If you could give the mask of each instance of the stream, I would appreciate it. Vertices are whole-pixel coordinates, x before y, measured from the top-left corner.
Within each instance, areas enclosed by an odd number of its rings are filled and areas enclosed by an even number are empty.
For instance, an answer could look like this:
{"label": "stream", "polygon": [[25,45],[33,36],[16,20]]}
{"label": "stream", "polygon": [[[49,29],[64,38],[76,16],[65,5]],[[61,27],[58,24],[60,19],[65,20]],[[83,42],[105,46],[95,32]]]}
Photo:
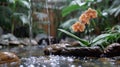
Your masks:
{"label": "stream", "polygon": [[[67,57],[65,56],[51,55],[48,56],[44,55],[44,46],[32,46],[32,48],[30,49],[27,47],[21,48],[23,47],[16,47],[12,48],[14,47],[7,49],[3,49],[0,51],[8,51],[16,53],[19,58],[21,59],[21,63],[19,67],[120,67],[120,58],[119,56],[117,57],[107,58],[103,58],[87,57],[83,57],[85,58],[80,57],[76,58],[77,57],[71,57],[67,56]],[[31,50],[31,56],[29,56],[29,50]]]}

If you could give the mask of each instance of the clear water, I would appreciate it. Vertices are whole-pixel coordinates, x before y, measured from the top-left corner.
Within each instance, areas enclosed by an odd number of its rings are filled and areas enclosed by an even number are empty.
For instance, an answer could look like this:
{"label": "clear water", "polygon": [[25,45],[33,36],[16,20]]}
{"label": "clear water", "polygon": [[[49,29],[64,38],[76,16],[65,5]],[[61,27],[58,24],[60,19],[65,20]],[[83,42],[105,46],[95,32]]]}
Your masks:
{"label": "clear water", "polygon": [[20,67],[119,67],[120,65],[118,65],[111,61],[101,61],[98,59],[83,59],[79,60],[81,59],[77,59],[70,57],[56,56],[50,55],[52,56],[46,56],[34,57],[24,58],[20,59],[22,60],[21,66],[20,64]]}
{"label": "clear water", "polygon": [[[16,56],[19,56],[22,62],[21,63],[19,67],[120,67],[120,57],[106,58],[96,58],[90,57],[80,58],[82,57],[77,58],[73,57],[57,56],[52,55],[48,56],[44,55],[44,46],[32,46],[31,53],[32,56],[29,56],[29,52],[28,47],[20,48],[18,47],[10,48],[10,52],[14,52],[18,55]],[[4,49],[0,51],[4,51],[7,49]]]}

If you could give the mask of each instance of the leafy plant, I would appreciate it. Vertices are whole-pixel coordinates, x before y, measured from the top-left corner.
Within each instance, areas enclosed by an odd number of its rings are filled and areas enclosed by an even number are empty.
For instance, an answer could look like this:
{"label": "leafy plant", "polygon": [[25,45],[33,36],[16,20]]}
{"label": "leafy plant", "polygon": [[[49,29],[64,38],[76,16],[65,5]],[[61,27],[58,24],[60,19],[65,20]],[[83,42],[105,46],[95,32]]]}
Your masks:
{"label": "leafy plant", "polygon": [[[15,23],[16,25],[16,22],[22,22],[24,24],[25,23],[29,23],[28,18],[29,12],[28,14],[30,7],[30,3],[26,0],[11,0],[13,1],[9,0],[8,1],[9,3],[9,7],[12,9],[13,13],[11,16],[12,27],[11,31],[13,34]],[[17,20],[18,21],[16,21],[16,20]]]}
{"label": "leafy plant", "polygon": [[87,9],[89,7],[87,5],[95,0],[87,0],[83,2],[82,2],[79,0],[74,0],[72,1],[71,1],[70,5],[66,7],[63,8],[62,13],[63,18],[64,17],[68,15],[72,12],[78,10],[82,9],[80,10],[83,11]]}
{"label": "leafy plant", "polygon": [[89,46],[90,45],[88,41],[80,38],[73,34],[67,31],[62,29],[57,29],[60,31],[70,36],[79,41],[80,41],[82,47],[83,46]]}
{"label": "leafy plant", "polygon": [[[74,1],[70,1],[72,2],[67,6],[62,9],[62,15],[65,19],[67,16],[67,20],[71,20],[71,16],[72,16],[71,13],[75,14],[76,15],[72,17],[72,19],[76,18],[77,17],[83,13],[83,11],[84,11],[90,7],[97,10],[98,14],[98,18],[94,20],[89,21],[91,22],[91,25],[89,26],[89,30],[91,34],[93,31],[98,35],[98,34],[102,34],[100,33],[106,29],[107,28],[111,28],[114,24],[115,26],[116,19],[115,21],[115,17],[111,16],[109,11],[112,5],[112,1],[113,2],[115,1],[105,0],[106,1],[102,0],[87,0],[83,1],[79,0],[72,0]],[[87,31],[84,33],[87,34]],[[67,22],[62,22],[64,23],[62,25],[65,23]],[[68,18],[69,16],[70,18]]]}
{"label": "leafy plant", "polygon": [[[20,27],[21,23],[25,24],[29,22],[28,19],[28,12],[30,8],[30,2],[29,4],[28,0],[1,0],[0,2],[2,3],[3,2],[7,4],[7,6],[4,6],[5,5],[1,6],[0,10],[1,9],[3,11],[0,12],[2,16],[0,17],[6,17],[4,18],[0,19],[3,20],[7,20],[7,22],[5,21],[1,21],[1,23],[5,23],[6,24],[1,26],[5,26],[10,24],[11,28],[11,33],[13,33],[15,26],[19,25]],[[3,7],[6,9],[2,9],[2,7]],[[8,14],[9,16],[9,18],[7,18]],[[2,12],[5,11],[7,12]],[[8,29],[10,29],[9,27]]]}
{"label": "leafy plant", "polygon": [[11,28],[10,15],[12,15],[12,10],[9,8],[4,6],[0,6],[0,19],[1,17],[0,21],[0,25],[4,30],[9,31],[10,27]]}
{"label": "leafy plant", "polygon": [[114,15],[116,18],[120,13],[120,1],[118,0],[114,0],[111,6],[112,7],[110,7],[108,12],[112,15]]}
{"label": "leafy plant", "polygon": [[[117,41],[120,38],[120,32],[116,32],[116,33],[105,33],[105,34],[102,34],[98,36],[92,40],[90,42],[86,40],[82,39],[75,35],[65,30],[62,29],[58,29],[60,31],[72,37],[73,38],[79,41],[81,46],[87,46],[87,47],[98,46],[102,47],[104,49],[104,47],[105,47],[110,44]],[[120,28],[119,29],[118,31],[120,30]],[[111,30],[111,31],[113,31]],[[120,26],[119,26],[120,27]]]}
{"label": "leafy plant", "polygon": [[[84,6],[85,9],[89,7],[91,7],[96,8],[96,9],[98,13],[98,18],[94,20],[91,21],[93,26],[93,27],[97,27],[98,24],[100,26],[104,28],[102,29],[110,28],[113,26],[108,25],[111,23],[107,23],[111,21],[110,18],[112,17],[108,14],[107,10],[108,9],[111,8],[108,6],[111,6],[107,3],[109,3],[109,0],[106,0],[105,3],[103,3],[103,0],[101,0],[101,2],[94,1],[90,0],[91,1],[87,1],[82,4],[83,5],[78,5],[78,3],[74,4],[74,6],[73,5],[68,7],[65,9],[63,9],[63,13],[62,11],[63,17],[64,17],[68,15],[70,13],[74,11],[80,9],[78,8],[83,9],[82,7]],[[70,32],[69,33],[66,29],[62,28],[64,29],[57,29],[60,31],[70,36],[79,41],[80,41],[82,47],[83,46],[88,46],[86,47],[94,46],[98,46],[98,45],[102,47],[103,48],[110,44],[111,43],[116,42],[120,37],[120,33],[118,31],[120,30],[117,30],[116,34],[115,32],[113,33],[114,32],[110,33],[111,32],[107,33],[106,33],[99,35],[95,38],[90,41],[89,41],[82,39],[79,37],[75,35]],[[72,9],[70,8],[75,8],[73,7],[78,6],[74,9]],[[102,23],[103,23],[103,25],[99,24]],[[100,6],[101,5],[103,5],[104,4],[104,6]],[[83,10],[79,11],[79,12],[83,12],[81,11]],[[114,28],[117,28],[115,27],[117,26],[113,27]],[[90,4],[89,6],[87,5]],[[96,7],[98,7],[99,5],[99,8]],[[119,28],[118,26],[117,29]],[[107,9],[105,9],[106,7]],[[97,23],[94,23],[95,22]]]}

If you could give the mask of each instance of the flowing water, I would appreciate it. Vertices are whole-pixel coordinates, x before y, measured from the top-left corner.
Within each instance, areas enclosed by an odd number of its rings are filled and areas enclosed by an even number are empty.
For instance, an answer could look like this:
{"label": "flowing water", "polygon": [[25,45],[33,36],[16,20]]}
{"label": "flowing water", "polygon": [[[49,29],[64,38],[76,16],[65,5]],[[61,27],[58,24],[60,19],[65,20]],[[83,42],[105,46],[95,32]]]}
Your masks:
{"label": "flowing water", "polygon": [[[21,63],[19,67],[120,67],[120,57],[106,58],[101,58],[87,57],[83,58],[79,57],[79,58],[72,57],[68,57],[55,55],[56,56],[52,55],[48,56],[44,55],[44,47],[42,46],[32,46],[31,52],[32,56],[29,56],[28,49],[28,47],[23,47],[25,48],[18,47],[10,48],[10,52],[14,52],[18,55],[16,56],[19,56],[21,60]],[[3,49],[3,51],[5,51],[8,49]]]}

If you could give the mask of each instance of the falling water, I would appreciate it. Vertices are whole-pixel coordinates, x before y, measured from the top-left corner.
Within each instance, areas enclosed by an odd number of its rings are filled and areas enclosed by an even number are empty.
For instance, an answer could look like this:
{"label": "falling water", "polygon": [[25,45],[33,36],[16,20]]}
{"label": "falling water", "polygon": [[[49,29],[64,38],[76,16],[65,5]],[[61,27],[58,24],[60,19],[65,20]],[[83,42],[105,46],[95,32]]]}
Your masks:
{"label": "falling water", "polygon": [[29,0],[30,6],[29,14],[28,18],[30,22],[29,23],[29,40],[30,42],[28,48],[29,52],[29,56],[31,56],[31,52],[32,44],[31,42],[32,38],[32,0]]}
{"label": "falling water", "polygon": [[51,28],[50,25],[50,21],[48,8],[48,0],[45,1],[46,5],[46,9],[48,16],[48,36],[50,46],[51,44],[51,40],[50,35],[51,31],[50,33],[51,29],[50,31]]}

